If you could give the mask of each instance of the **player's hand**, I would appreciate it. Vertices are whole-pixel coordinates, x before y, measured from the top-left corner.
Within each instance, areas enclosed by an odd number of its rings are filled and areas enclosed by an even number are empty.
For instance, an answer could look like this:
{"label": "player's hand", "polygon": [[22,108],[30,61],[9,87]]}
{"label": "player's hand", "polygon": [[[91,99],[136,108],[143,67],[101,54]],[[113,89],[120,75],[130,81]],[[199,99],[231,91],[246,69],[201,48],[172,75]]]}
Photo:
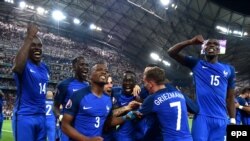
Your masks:
{"label": "player's hand", "polygon": [[190,40],[192,45],[198,45],[203,43],[204,41],[204,39],[202,35],[198,35],[194,37]]}
{"label": "player's hand", "polygon": [[103,141],[103,138],[99,136],[95,137],[92,137],[87,140],[88,141]]}
{"label": "player's hand", "polygon": [[127,109],[130,111],[131,110],[138,109],[140,107],[141,103],[136,101],[132,101],[127,105]]}
{"label": "player's hand", "polygon": [[29,38],[33,38],[35,35],[36,37],[36,35],[38,31],[38,27],[36,25],[32,24],[28,26],[27,31],[27,35]]}
{"label": "player's hand", "polygon": [[239,103],[235,103],[235,107],[238,108],[239,108],[240,104]]}
{"label": "player's hand", "polygon": [[133,113],[137,118],[141,118],[142,117],[142,113],[141,113],[138,111],[134,111]]}
{"label": "player's hand", "polygon": [[138,97],[140,92],[141,92],[141,89],[139,85],[135,85],[134,89],[133,87],[133,93],[132,91],[133,96]]}

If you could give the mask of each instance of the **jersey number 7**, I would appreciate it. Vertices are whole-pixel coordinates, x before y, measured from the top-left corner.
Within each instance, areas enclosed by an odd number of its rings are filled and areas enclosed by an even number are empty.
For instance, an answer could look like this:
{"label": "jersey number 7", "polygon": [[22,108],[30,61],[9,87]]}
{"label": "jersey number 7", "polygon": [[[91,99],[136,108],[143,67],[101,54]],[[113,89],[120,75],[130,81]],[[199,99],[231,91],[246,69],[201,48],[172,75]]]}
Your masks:
{"label": "jersey number 7", "polygon": [[170,107],[177,107],[178,112],[177,113],[177,119],[176,126],[176,130],[179,131],[181,127],[181,105],[180,101],[176,101],[178,102],[174,102],[170,103]]}

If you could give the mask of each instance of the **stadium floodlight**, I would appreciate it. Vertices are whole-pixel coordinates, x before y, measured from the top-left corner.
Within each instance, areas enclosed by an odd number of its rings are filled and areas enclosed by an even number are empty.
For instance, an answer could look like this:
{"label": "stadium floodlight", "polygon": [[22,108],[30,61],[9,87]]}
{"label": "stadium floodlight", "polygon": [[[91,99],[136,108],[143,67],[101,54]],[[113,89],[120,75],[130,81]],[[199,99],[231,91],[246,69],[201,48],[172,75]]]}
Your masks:
{"label": "stadium floodlight", "polygon": [[75,24],[80,24],[80,20],[76,18],[75,17],[73,21],[74,23]]}
{"label": "stadium floodlight", "polygon": [[170,1],[171,0],[160,0],[162,4],[162,5],[166,6],[169,5]]}
{"label": "stadium floodlight", "polygon": [[150,56],[153,60],[159,61],[160,59],[159,55],[155,53],[151,53]]}
{"label": "stadium floodlight", "polygon": [[243,35],[246,36],[249,34],[246,32],[245,31]]}
{"label": "stadium floodlight", "polygon": [[43,15],[45,13],[45,9],[41,7],[37,7],[37,13],[41,15]]}
{"label": "stadium floodlight", "polygon": [[175,6],[174,2],[171,6],[172,6],[173,9]]}
{"label": "stadium floodlight", "polygon": [[52,16],[55,20],[60,21],[66,19],[66,17],[61,11],[57,10],[56,10],[52,12]]}
{"label": "stadium floodlight", "polygon": [[162,61],[164,65],[169,66],[171,66],[171,64],[167,61],[164,60]]}
{"label": "stadium floodlight", "polygon": [[13,5],[14,1],[12,0],[3,0],[8,3],[12,3]]}
{"label": "stadium floodlight", "polygon": [[97,26],[96,25],[92,23],[92,25],[91,23],[89,28],[92,30],[96,30]]}
{"label": "stadium floodlight", "polygon": [[192,76],[193,74],[193,72],[190,72],[189,75]]}
{"label": "stadium floodlight", "polygon": [[178,6],[176,4],[175,8],[176,10]]}
{"label": "stadium floodlight", "polygon": [[98,31],[102,31],[102,28],[101,27],[97,27],[96,30]]}
{"label": "stadium floodlight", "polygon": [[26,7],[26,3],[23,1],[22,0],[19,4],[19,6],[22,10],[23,9]]}

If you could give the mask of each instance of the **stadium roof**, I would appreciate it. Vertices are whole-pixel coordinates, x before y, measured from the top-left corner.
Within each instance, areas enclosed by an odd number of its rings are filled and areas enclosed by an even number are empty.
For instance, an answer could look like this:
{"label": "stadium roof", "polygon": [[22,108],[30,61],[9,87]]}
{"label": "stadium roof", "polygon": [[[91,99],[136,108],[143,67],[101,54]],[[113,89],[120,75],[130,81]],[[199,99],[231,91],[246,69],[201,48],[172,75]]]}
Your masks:
{"label": "stadium roof", "polygon": [[[122,53],[129,58],[135,63],[144,65],[148,63],[154,63],[150,56],[151,51],[157,53],[163,58],[171,63],[171,67],[166,67],[169,76],[173,79],[182,79],[183,82],[190,82],[191,78],[189,75],[190,71],[176,62],[167,55],[166,50],[174,44],[184,40],[189,39],[198,34],[202,34],[204,38],[211,38],[226,39],[228,42],[226,55],[222,55],[220,59],[235,66],[237,73],[238,81],[250,81],[250,75],[249,71],[250,67],[250,48],[249,44],[250,38],[250,12],[235,9],[226,5],[226,2],[213,2],[216,0],[173,0],[171,4],[167,6],[163,6],[159,0],[42,0],[26,0],[26,3],[42,7],[48,10],[48,14],[41,16],[31,10],[21,10],[17,8],[20,1],[15,1],[15,4],[11,4],[0,2],[0,15],[7,20],[34,21],[48,28],[56,33],[56,28],[58,28],[58,23],[53,20],[50,15],[54,9],[60,10],[66,15],[66,19],[60,23],[60,28],[73,36],[81,37],[90,41],[96,42],[103,46],[103,45],[111,47]],[[185,54],[199,56],[200,52],[200,47],[195,46],[184,50]],[[89,29],[89,25],[93,23],[97,26],[101,27],[101,31],[94,31]],[[77,17],[80,21],[80,26],[73,25],[72,19]],[[224,31],[215,27],[223,27]]]}

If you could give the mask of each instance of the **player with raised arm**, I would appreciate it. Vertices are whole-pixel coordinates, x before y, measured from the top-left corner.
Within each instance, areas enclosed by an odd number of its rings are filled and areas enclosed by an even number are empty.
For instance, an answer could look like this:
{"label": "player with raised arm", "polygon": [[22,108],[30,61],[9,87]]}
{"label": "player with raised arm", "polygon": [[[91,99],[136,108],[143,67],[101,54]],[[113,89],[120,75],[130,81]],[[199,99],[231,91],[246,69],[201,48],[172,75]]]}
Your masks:
{"label": "player with raised arm", "polygon": [[55,116],[53,112],[53,103],[54,105],[53,96],[53,92],[51,91],[47,91],[46,100],[46,123],[47,137],[48,141],[55,141],[56,139],[56,120]]}
{"label": "player with raised arm", "polygon": [[[190,68],[193,72],[193,76],[195,81],[196,91],[196,97],[197,103],[199,107],[199,113],[194,116],[192,128],[192,134],[194,141],[223,141],[226,134],[226,128],[228,123],[228,119],[227,112],[229,115],[231,124],[236,124],[235,115],[234,95],[235,81],[235,73],[234,68],[230,65],[221,63],[218,61],[219,47],[219,41],[215,39],[210,39],[205,42],[203,38],[200,34],[191,39],[179,43],[175,45],[168,50],[168,54],[174,59],[180,63]],[[205,59],[200,59],[189,56],[180,55],[180,51],[190,45],[202,45],[200,44],[205,43],[204,47],[205,49]]]}
{"label": "player with raised arm", "polygon": [[139,115],[145,116],[151,114],[156,115],[157,119],[161,126],[160,126],[164,141],[170,140],[181,141],[192,141],[192,137],[189,130],[188,119],[188,114],[185,99],[182,93],[176,89],[169,89],[170,87],[165,87],[165,74],[164,70],[158,67],[154,67],[145,71],[143,78],[145,88],[148,90],[151,95],[146,98],[143,103],[141,108],[139,110]]}
{"label": "player with raised arm", "polygon": [[[63,116],[63,113],[65,109],[66,104],[70,97],[73,93],[74,92],[82,88],[84,88],[88,86],[89,84],[87,81],[88,68],[88,64],[87,64],[85,59],[81,56],[79,56],[72,60],[72,65],[74,73],[74,77],[69,78],[65,80],[64,80],[57,85],[57,90],[56,95],[54,101],[54,110],[56,117],[60,122]],[[67,141],[70,139],[62,132],[60,137],[61,141]],[[60,105],[64,106],[62,112],[60,112]]]}
{"label": "player with raised arm", "polygon": [[13,133],[16,141],[41,141],[46,140],[46,129],[45,104],[46,90],[49,79],[49,71],[46,65],[41,61],[42,55],[42,44],[41,40],[37,36],[38,28],[34,25],[28,26],[27,35],[24,40],[23,46],[19,50],[15,58],[13,69],[14,74],[14,78],[17,86],[17,95],[13,115],[13,124],[12,122]]}

